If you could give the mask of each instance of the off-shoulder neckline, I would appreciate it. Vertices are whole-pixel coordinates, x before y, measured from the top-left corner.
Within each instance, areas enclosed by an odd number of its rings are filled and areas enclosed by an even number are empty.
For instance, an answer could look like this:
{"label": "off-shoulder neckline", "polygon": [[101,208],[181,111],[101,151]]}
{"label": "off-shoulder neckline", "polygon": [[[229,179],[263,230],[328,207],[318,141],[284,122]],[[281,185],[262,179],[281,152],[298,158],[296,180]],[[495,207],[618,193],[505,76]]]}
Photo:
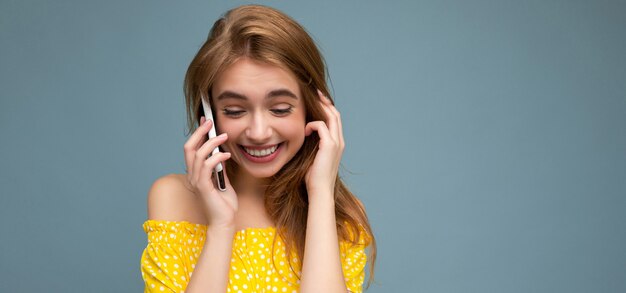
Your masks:
{"label": "off-shoulder neckline", "polygon": [[[156,223],[175,224],[179,224],[195,226],[199,226],[203,228],[204,229],[206,229],[207,225],[203,224],[188,222],[190,221],[180,220],[163,220],[149,219],[144,222],[144,224],[151,223]],[[250,231],[272,231],[276,230],[276,227],[272,226],[267,226],[269,227],[248,227],[236,230],[237,233],[242,233]]]}

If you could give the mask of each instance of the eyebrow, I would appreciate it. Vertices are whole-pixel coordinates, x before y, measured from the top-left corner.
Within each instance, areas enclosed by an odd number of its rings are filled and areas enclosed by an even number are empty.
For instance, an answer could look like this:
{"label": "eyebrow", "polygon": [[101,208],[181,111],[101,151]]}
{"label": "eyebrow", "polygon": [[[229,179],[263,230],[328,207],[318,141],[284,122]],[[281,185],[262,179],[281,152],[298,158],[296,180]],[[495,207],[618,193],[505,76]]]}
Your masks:
{"label": "eyebrow", "polygon": [[[270,99],[278,97],[283,96],[289,97],[297,100],[299,98],[293,92],[287,89],[277,89],[271,91],[266,95],[265,99]],[[218,95],[216,99],[218,100],[231,99],[244,100],[248,100],[248,98],[244,95],[235,92],[229,91],[225,91]]]}

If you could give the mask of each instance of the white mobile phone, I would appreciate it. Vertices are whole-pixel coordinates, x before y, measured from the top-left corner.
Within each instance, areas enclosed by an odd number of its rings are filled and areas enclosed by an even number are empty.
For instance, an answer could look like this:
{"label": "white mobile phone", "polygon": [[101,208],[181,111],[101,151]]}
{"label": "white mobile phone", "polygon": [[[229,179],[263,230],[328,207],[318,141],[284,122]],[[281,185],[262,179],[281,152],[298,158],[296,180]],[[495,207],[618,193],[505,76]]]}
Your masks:
{"label": "white mobile phone", "polygon": [[[216,137],[215,122],[213,117],[211,108],[207,102],[206,103],[202,97],[201,99],[203,106],[204,115],[206,120],[211,120],[212,124],[211,128],[208,134],[208,138]],[[216,174],[216,178],[218,189],[222,191],[226,191],[226,187],[224,175],[224,170],[221,162],[216,165],[214,169],[214,173]],[[213,155],[220,151],[217,146],[212,152],[212,156]]]}

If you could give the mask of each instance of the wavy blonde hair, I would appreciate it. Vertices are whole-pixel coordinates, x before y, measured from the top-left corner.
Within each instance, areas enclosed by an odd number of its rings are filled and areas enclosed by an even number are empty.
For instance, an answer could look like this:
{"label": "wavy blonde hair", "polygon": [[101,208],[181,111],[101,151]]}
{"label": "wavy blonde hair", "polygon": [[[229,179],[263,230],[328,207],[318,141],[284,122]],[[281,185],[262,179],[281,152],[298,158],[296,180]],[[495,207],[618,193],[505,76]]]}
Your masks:
{"label": "wavy blonde hair", "polygon": [[[319,105],[318,89],[332,101],[326,82],[326,68],[325,63],[316,45],[305,29],[287,15],[273,8],[257,5],[245,5],[229,11],[215,22],[206,40],[190,64],[185,77],[184,86],[189,134],[197,128],[202,114],[201,99],[206,99],[212,104],[210,95],[213,84],[221,73],[240,58],[244,57],[283,68],[294,74],[299,84],[306,111],[306,122],[321,120],[327,121],[325,113]],[[274,222],[288,252],[296,252],[301,264],[304,251],[308,206],[308,196],[304,180],[306,172],[313,163],[319,145],[319,137],[315,132],[306,138],[300,150],[272,179],[272,184],[267,187],[265,194],[265,207]],[[356,245],[361,244],[369,248],[370,265],[368,288],[373,280],[376,257],[376,244],[364,206],[356,196],[352,194],[337,174],[334,192],[336,220],[339,239]],[[236,172],[236,163],[229,161],[226,169],[230,179]]]}

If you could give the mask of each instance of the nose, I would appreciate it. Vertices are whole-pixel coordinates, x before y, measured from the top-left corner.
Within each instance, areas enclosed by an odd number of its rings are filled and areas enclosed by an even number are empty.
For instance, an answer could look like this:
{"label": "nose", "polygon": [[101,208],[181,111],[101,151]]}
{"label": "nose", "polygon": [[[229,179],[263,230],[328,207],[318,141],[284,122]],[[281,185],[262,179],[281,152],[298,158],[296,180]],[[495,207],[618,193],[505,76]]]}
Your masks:
{"label": "nose", "polygon": [[261,114],[256,114],[250,122],[246,130],[246,135],[253,143],[258,144],[264,144],[270,141],[272,134],[272,129],[268,118]]}

